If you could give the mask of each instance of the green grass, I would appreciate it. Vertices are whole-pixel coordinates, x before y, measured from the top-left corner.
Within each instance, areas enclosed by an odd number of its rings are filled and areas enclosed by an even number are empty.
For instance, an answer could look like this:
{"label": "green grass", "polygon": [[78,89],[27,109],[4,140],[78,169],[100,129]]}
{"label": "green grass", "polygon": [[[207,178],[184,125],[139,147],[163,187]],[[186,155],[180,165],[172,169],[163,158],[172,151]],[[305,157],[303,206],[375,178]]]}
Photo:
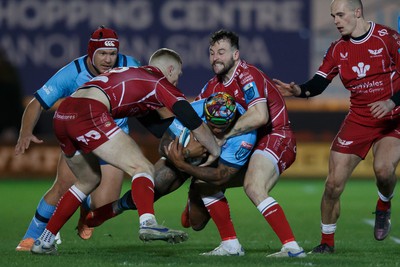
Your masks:
{"label": "green grass", "polygon": [[[268,259],[264,255],[278,251],[282,245],[257,210],[247,198],[241,188],[230,189],[226,192],[238,236],[246,251],[245,257],[209,257],[199,256],[199,253],[211,250],[219,244],[220,238],[214,225],[211,221],[204,230],[199,232],[188,230],[189,240],[185,243],[173,245],[161,242],[142,243],[138,238],[138,217],[136,212],[129,211],[114,219],[107,222],[95,230],[93,237],[87,241],[79,239],[74,229],[77,221],[77,215],[73,216],[61,230],[62,240],[58,256],[38,256],[14,251],[15,247],[24,234],[41,196],[52,184],[52,180],[0,180],[0,199],[3,204],[0,220],[0,266],[122,266],[399,266],[400,250],[400,236],[398,204],[397,197],[393,202],[392,231],[390,237],[380,243],[373,238],[372,226],[364,221],[374,219],[372,212],[377,199],[376,188],[373,180],[350,180],[342,197],[342,209],[336,235],[336,253],[332,255],[311,255],[303,259]],[[281,204],[291,224],[298,242],[308,251],[320,242],[319,223],[320,219],[319,206],[324,180],[290,180],[283,177],[272,192],[272,196]],[[176,192],[158,201],[155,206],[158,221],[170,227],[180,228],[180,215],[186,199],[187,184]],[[124,185],[124,192],[130,186],[127,181]]]}

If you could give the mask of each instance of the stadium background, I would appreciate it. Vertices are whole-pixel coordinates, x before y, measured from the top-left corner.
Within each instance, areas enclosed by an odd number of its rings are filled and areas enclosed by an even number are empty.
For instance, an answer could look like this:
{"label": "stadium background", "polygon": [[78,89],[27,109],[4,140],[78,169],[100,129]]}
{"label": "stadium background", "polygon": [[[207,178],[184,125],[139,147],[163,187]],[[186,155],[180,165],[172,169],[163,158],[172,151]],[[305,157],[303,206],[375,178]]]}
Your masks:
{"label": "stadium background", "polygon": [[[0,0],[0,45],[6,52],[12,63],[18,69],[25,105],[36,90],[61,67],[75,58],[86,53],[86,45],[90,34],[97,26],[104,24],[116,30],[119,34],[122,53],[133,55],[145,64],[151,53],[159,47],[169,47],[176,50],[182,55],[184,63],[183,76],[178,87],[189,97],[195,96],[212,74],[208,61],[208,35],[219,28],[232,29],[240,35],[242,58],[264,70],[270,77],[288,81],[303,82],[313,75],[330,43],[339,37],[329,14],[330,1],[304,0],[259,0],[167,0],[159,1],[135,0],[103,1]],[[322,177],[326,175],[330,144],[348,108],[348,95],[341,85],[340,80],[336,79],[321,96],[309,100],[287,99],[289,113],[298,141],[298,157],[295,163],[284,175],[292,177]],[[59,151],[52,132],[52,117],[54,109],[43,113],[35,130],[36,134],[46,142],[41,145],[33,145],[25,155],[14,157],[14,143],[1,141],[0,154],[0,178],[11,177],[54,177]],[[364,0],[366,18],[396,28],[400,9],[399,0],[388,0],[382,1]],[[130,120],[132,135],[153,162],[157,159],[157,139],[149,135],[135,120]],[[370,154],[355,171],[354,177],[372,177]]]}

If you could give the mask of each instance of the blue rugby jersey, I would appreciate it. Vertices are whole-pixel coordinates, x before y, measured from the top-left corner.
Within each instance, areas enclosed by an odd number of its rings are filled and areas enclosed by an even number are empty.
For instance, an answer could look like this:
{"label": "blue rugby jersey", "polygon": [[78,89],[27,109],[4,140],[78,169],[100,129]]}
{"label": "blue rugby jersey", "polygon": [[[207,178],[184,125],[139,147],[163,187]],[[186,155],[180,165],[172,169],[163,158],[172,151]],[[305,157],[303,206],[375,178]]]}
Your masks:
{"label": "blue rugby jersey", "polygon": [[[39,101],[42,107],[46,110],[50,109],[58,100],[69,96],[77,90],[82,85],[96,76],[97,75],[91,73],[86,63],[87,55],[84,55],[74,60],[59,70],[38,90],[34,93],[34,97]],[[140,63],[133,57],[121,54],[118,54],[118,58],[114,67],[125,67],[123,66],[133,67],[140,66]],[[115,121],[121,129],[128,133],[129,131],[126,117],[121,119],[116,119]]]}
{"label": "blue rugby jersey", "polygon": [[[257,135],[256,131],[254,130],[248,133],[228,138],[224,145],[221,148],[221,152],[220,156],[219,161],[225,165],[231,167],[238,169],[246,164],[256,143]],[[170,134],[174,137],[179,136],[184,128],[182,124],[179,120],[175,119],[171,124],[168,130]],[[191,103],[194,109],[201,119],[206,122],[206,119],[204,113],[204,103],[207,99],[202,99]],[[240,104],[236,103],[239,114],[244,114],[245,110]]]}

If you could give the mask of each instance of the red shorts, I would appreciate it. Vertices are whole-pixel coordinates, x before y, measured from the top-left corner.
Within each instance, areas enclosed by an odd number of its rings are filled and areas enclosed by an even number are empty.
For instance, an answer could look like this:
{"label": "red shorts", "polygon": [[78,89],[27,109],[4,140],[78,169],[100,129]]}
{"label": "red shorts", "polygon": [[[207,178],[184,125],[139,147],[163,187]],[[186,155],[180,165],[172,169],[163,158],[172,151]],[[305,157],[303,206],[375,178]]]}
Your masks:
{"label": "red shorts", "polygon": [[374,142],[376,142],[384,137],[391,136],[400,139],[400,120],[392,120],[387,122],[384,127],[380,127],[376,126],[374,127],[361,125],[349,119],[345,119],[341,126],[340,130],[333,141],[331,146],[331,150],[342,153],[347,154],[353,154],[358,156],[364,160]]}
{"label": "red shorts", "polygon": [[275,164],[278,169],[277,170],[281,175],[285,169],[290,167],[296,158],[296,140],[293,133],[285,131],[281,133],[274,133],[266,135],[259,139],[254,152],[252,153],[259,153],[271,159]]}
{"label": "red shorts", "polygon": [[67,97],[64,101],[62,101],[53,118],[53,125],[56,136],[64,153],[68,156],[74,155],[77,150],[81,150],[85,153],[89,153],[104,143],[121,130],[114,121],[106,106],[100,102],[92,99]]}

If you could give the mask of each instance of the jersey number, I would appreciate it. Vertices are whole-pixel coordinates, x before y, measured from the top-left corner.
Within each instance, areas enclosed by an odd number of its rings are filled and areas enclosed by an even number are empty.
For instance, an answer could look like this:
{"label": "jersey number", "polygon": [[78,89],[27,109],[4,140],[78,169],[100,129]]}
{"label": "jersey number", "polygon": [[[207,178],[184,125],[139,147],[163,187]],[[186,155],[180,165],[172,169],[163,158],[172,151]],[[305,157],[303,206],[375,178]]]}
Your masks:
{"label": "jersey number", "polygon": [[81,142],[85,143],[87,146],[89,141],[91,139],[97,140],[100,139],[101,136],[97,131],[93,130],[92,130],[87,133],[81,136],[78,136],[76,139]]}

